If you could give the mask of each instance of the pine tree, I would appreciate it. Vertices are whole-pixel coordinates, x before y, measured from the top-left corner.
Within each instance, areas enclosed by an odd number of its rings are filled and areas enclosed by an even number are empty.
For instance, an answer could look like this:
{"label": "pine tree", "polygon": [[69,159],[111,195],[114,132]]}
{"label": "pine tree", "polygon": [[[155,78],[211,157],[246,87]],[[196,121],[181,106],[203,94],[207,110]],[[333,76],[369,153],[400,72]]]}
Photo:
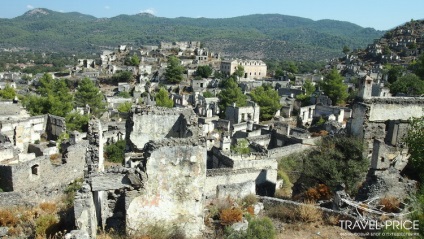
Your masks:
{"label": "pine tree", "polygon": [[75,94],[75,105],[78,107],[84,107],[87,105],[89,105],[92,113],[97,116],[103,112],[104,112],[105,108],[105,104],[103,101],[103,95],[100,91],[100,90],[90,79],[86,78],[84,78],[79,82],[78,86],[77,91]]}

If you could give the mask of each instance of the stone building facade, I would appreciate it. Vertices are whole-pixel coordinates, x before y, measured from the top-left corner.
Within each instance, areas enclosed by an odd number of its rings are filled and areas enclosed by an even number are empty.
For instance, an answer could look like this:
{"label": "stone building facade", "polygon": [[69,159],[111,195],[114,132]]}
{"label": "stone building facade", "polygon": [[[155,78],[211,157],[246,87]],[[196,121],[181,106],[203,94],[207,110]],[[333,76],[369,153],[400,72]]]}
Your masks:
{"label": "stone building facade", "polygon": [[243,67],[244,69],[244,76],[241,78],[252,79],[262,79],[266,77],[267,71],[267,67],[265,63],[263,61],[259,60],[242,60],[236,59],[238,60],[225,60],[221,62],[220,69],[221,72],[227,75],[232,75],[237,69],[239,65]]}

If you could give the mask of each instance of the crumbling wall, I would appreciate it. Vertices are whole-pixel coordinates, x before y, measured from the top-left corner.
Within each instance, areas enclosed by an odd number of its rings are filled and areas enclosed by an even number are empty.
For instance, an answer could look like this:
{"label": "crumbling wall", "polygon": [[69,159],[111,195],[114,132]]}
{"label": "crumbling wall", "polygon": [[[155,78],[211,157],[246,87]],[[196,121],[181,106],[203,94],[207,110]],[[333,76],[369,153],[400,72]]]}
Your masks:
{"label": "crumbling wall", "polygon": [[26,153],[27,151],[28,144],[40,139],[41,134],[45,131],[46,119],[46,115],[41,115],[43,116],[38,116],[16,120],[8,121],[1,122],[0,127],[0,132],[8,137],[16,148],[18,148],[22,152]]}
{"label": "crumbling wall", "polygon": [[96,238],[96,234],[98,227],[104,229],[106,221],[107,215],[106,216],[107,211],[106,198],[107,194],[103,191],[93,191],[90,183],[92,175],[104,171],[103,144],[104,144],[102,135],[103,133],[101,124],[99,120],[92,118],[89,123],[87,135],[88,145],[86,145],[85,150],[81,150],[84,156],[83,158],[85,165],[83,162],[84,181],[82,189],[76,194],[74,205],[75,220],[77,229],[89,234],[90,238]]}
{"label": "crumbling wall", "polygon": [[219,198],[225,199],[229,197],[231,198],[235,198],[239,199],[251,194],[256,194],[256,185],[255,181],[246,181],[248,182],[239,183],[235,183],[223,185],[217,185],[216,194],[218,199]]}
{"label": "crumbling wall", "polygon": [[46,133],[49,139],[53,139],[56,140],[62,133],[66,132],[66,125],[65,118],[48,114],[47,118]]}
{"label": "crumbling wall", "polygon": [[193,110],[185,108],[176,108],[170,109],[158,107],[146,107],[142,108],[134,108],[127,120],[126,129],[127,140],[129,141],[132,146],[138,149],[142,149],[146,143],[151,140],[154,141],[172,137],[181,138],[189,137],[196,134],[189,128],[193,123],[197,123],[194,118],[195,116]]}
{"label": "crumbling wall", "polygon": [[392,120],[408,120],[412,117],[420,117],[424,115],[424,98],[412,97],[391,97],[389,98],[373,98],[365,101],[365,103],[369,105],[370,109],[369,114],[369,121],[384,121],[389,119]]}
{"label": "crumbling wall", "polygon": [[173,225],[182,229],[189,238],[200,236],[203,228],[203,196],[206,173],[206,146],[204,140],[199,141],[196,137],[191,139],[166,139],[156,143],[152,142],[148,143],[145,148],[146,160],[146,171],[149,179],[144,184],[143,190],[139,192],[131,194],[127,197],[126,213],[126,220],[127,232],[131,234],[144,228],[149,225]]}
{"label": "crumbling wall", "polygon": [[89,184],[84,184],[81,190],[77,192],[74,202],[74,211],[76,227],[77,229],[87,233],[90,235],[90,238],[96,238],[96,236],[98,225],[98,220],[96,214],[96,208],[94,204],[94,199]]}
{"label": "crumbling wall", "polygon": [[3,192],[1,193],[0,194],[0,207],[4,207],[19,206],[23,205],[23,199],[21,193],[17,192]]}
{"label": "crumbling wall", "polygon": [[1,144],[0,147],[0,162],[5,161],[14,157],[14,152],[13,145],[11,143],[7,143],[5,144]]}
{"label": "crumbling wall", "polygon": [[263,185],[271,185],[273,189],[270,189],[267,195],[273,195],[275,190],[275,186],[277,175],[277,170],[272,168],[256,169],[251,168],[241,169],[235,170],[227,168],[221,168],[219,169],[208,169],[204,191],[206,198],[210,199],[219,196],[217,193],[218,186],[220,187],[224,185],[241,184],[253,181],[257,185],[256,192],[261,191],[267,191],[265,190],[261,190],[259,187]]}
{"label": "crumbling wall", "polygon": [[395,147],[387,145],[380,140],[375,139],[373,145],[373,149],[371,161],[371,168],[378,170],[384,170],[392,167],[400,171],[404,169],[408,161],[409,156],[406,148],[402,149],[399,149]]}
{"label": "crumbling wall", "polygon": [[356,200],[362,201],[371,198],[377,198],[394,197],[400,199],[401,201],[415,194],[416,193],[417,185],[416,181],[405,178],[399,174],[398,170],[392,167],[391,167],[386,170],[382,170],[382,171],[371,169],[368,173],[366,181],[363,183],[356,196]]}
{"label": "crumbling wall", "polygon": [[82,144],[69,147],[66,162],[63,161],[58,164],[53,164],[49,156],[43,156],[27,161],[9,165],[11,169],[12,179],[13,191],[30,191],[39,188],[55,188],[71,182],[75,179],[83,177],[84,161],[84,153],[85,143],[80,143]]}

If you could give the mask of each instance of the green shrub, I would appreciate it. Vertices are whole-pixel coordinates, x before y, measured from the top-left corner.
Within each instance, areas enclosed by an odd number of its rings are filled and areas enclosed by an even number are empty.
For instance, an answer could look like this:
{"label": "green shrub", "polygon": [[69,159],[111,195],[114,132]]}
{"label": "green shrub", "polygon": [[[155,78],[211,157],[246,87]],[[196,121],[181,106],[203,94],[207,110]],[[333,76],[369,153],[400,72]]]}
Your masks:
{"label": "green shrub", "polygon": [[46,237],[48,235],[53,231],[55,231],[55,229],[58,225],[59,220],[58,219],[55,214],[45,214],[36,219],[36,225],[35,229],[36,235],[40,237],[42,236]]}
{"label": "green shrub", "polygon": [[242,140],[238,140],[237,144],[234,146],[232,146],[232,151],[236,153],[241,155],[245,154],[249,154],[250,153],[249,142],[245,139],[240,139]]}
{"label": "green shrub", "polygon": [[256,195],[254,194],[250,194],[246,196],[242,199],[242,205],[245,207],[251,206],[257,203],[258,201],[258,199]]}
{"label": "green shrub", "polygon": [[326,122],[325,119],[324,119],[321,117],[320,117],[316,124],[318,126],[324,124]]}
{"label": "green shrub", "polygon": [[130,93],[125,91],[122,91],[117,94],[118,97],[127,98],[131,98],[131,94]]}
{"label": "green shrub", "polygon": [[339,136],[335,137],[329,137],[323,138],[321,142],[311,151],[303,157],[303,162],[302,175],[301,179],[304,190],[313,187],[319,183],[325,184],[333,191],[340,183],[344,183],[346,186],[346,191],[350,194],[355,193],[358,184],[364,180],[369,164],[369,162],[363,154],[364,149],[364,145],[362,141],[352,137]]}
{"label": "green shrub", "polygon": [[206,98],[211,98],[216,96],[211,92],[209,91],[204,91],[206,92],[203,92],[203,96]]}
{"label": "green shrub", "polygon": [[117,163],[122,163],[124,159],[125,156],[124,156],[126,144],[125,140],[120,140],[115,143],[109,145],[105,147],[105,157],[107,161]]}
{"label": "green shrub", "polygon": [[249,239],[271,239],[275,238],[276,234],[276,232],[273,224],[270,218],[266,217],[262,218],[259,218],[253,219],[249,221],[249,225],[246,234],[246,238]]}
{"label": "green shrub", "polygon": [[64,191],[65,195],[64,202],[67,207],[72,207],[74,204],[74,200],[76,192],[82,187],[83,179],[81,178],[75,180],[67,186],[65,190]]}
{"label": "green shrub", "polygon": [[131,102],[124,102],[126,103],[120,104],[117,108],[118,112],[123,113],[129,112],[131,110],[132,104]]}
{"label": "green shrub", "polygon": [[246,232],[240,232],[236,231],[230,227],[226,227],[224,231],[226,239],[271,239],[275,238],[276,234],[275,228],[270,218],[266,217],[260,218],[253,218],[249,217],[248,220],[249,221],[248,228]]}

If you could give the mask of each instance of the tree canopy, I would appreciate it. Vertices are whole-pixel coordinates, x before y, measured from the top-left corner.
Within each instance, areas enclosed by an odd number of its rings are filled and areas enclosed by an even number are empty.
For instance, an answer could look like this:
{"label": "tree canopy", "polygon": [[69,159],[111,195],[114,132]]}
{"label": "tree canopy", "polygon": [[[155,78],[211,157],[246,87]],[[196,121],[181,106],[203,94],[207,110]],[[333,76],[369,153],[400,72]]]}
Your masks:
{"label": "tree canopy", "polygon": [[223,89],[218,95],[219,100],[220,98],[219,105],[220,111],[222,117],[225,112],[226,108],[234,103],[238,106],[246,106],[247,104],[247,99],[246,95],[243,94],[242,90],[238,86],[238,85],[234,79],[234,78],[230,77],[222,82],[223,88]]}
{"label": "tree canopy", "polygon": [[424,179],[424,175],[423,171],[424,167],[424,156],[423,158],[424,152],[424,117],[419,118],[411,118],[407,136],[405,139],[408,149],[410,156],[409,162],[416,173],[420,174],[416,176],[420,178],[421,183]]}
{"label": "tree canopy", "polygon": [[131,72],[127,71],[116,72],[112,77],[112,80],[118,82],[131,82],[134,78]]}
{"label": "tree canopy", "polygon": [[84,78],[78,83],[78,87],[76,92],[75,95],[75,105],[78,107],[84,107],[87,105],[89,105],[92,113],[97,116],[99,116],[105,109],[105,104],[103,101],[104,96],[103,95],[100,90],[90,79],[86,78]]}
{"label": "tree canopy", "polygon": [[420,95],[424,94],[424,81],[420,79],[417,75],[413,74],[408,74],[404,76],[403,76],[398,79],[392,84],[390,85],[390,89],[391,93],[395,95],[399,93],[402,93],[413,96],[414,95]]}
{"label": "tree canopy", "polygon": [[424,80],[424,54],[422,54],[418,59],[416,63],[415,63],[413,67],[414,69],[414,73],[418,76],[423,80]]}
{"label": "tree canopy", "polygon": [[67,131],[73,131],[75,130],[81,132],[87,131],[88,127],[88,123],[90,118],[90,115],[81,115],[80,113],[76,112],[70,112],[65,116],[66,126]]}
{"label": "tree canopy", "polygon": [[336,69],[332,69],[327,75],[325,75],[324,79],[320,84],[321,87],[325,94],[332,100],[333,104],[343,104],[347,98],[348,97],[347,86],[347,85],[343,83],[343,78],[340,74]]}
{"label": "tree canopy", "polygon": [[73,97],[70,93],[65,80],[63,79],[53,79],[51,75],[45,74],[40,80],[40,86],[36,89],[40,96],[31,95],[24,98],[23,104],[32,115],[48,114],[47,113],[59,116],[64,117],[73,109]]}
{"label": "tree canopy", "polygon": [[174,103],[172,99],[170,99],[168,93],[165,88],[161,88],[157,94],[156,95],[156,105],[159,106],[163,107],[172,108]]}
{"label": "tree canopy", "polygon": [[139,57],[135,54],[130,58],[128,58],[125,62],[126,65],[134,66],[138,66],[140,65],[140,61]]}
{"label": "tree canopy", "polygon": [[5,88],[2,90],[0,90],[0,97],[4,99],[14,99],[15,95],[16,97],[16,93],[15,89],[8,84],[6,84]]}
{"label": "tree canopy", "polygon": [[280,102],[279,103],[280,98],[278,95],[277,91],[273,89],[271,85],[265,85],[258,87],[251,91],[250,95],[253,101],[257,103],[260,107],[260,116],[261,120],[270,120],[281,107]]}
{"label": "tree canopy", "polygon": [[344,47],[343,45],[343,50],[341,51],[345,54],[349,53],[351,51],[349,47],[345,45]]}
{"label": "tree canopy", "polygon": [[405,71],[405,70],[402,66],[396,65],[391,65],[389,64],[384,67],[387,69],[387,79],[389,83],[394,83],[398,78],[402,76]]}
{"label": "tree canopy", "polygon": [[197,70],[196,71],[196,75],[203,77],[201,78],[206,78],[210,77],[213,71],[212,68],[208,65],[204,65],[202,66],[198,66]]}
{"label": "tree canopy", "polygon": [[314,85],[311,80],[308,79],[304,82],[303,87],[305,91],[305,95],[309,96],[313,95],[312,94],[315,90],[316,89]]}
{"label": "tree canopy", "polygon": [[166,70],[164,75],[165,75],[167,81],[171,83],[178,83],[182,81],[183,79],[184,67],[180,64],[180,60],[175,56],[171,56],[168,58],[168,62]]}
{"label": "tree canopy", "polygon": [[203,97],[207,98],[211,98],[216,96],[211,92],[209,91],[206,91],[202,93],[203,95]]}
{"label": "tree canopy", "polygon": [[125,157],[124,154],[125,154],[125,150],[126,144],[125,140],[120,140],[115,143],[109,145],[105,147],[105,157],[107,161],[117,163],[122,163]]}
{"label": "tree canopy", "polygon": [[240,65],[238,65],[234,73],[232,74],[237,77],[238,80],[240,78],[243,77],[244,73],[244,67]]}
{"label": "tree canopy", "polygon": [[355,191],[357,184],[361,182],[366,173],[369,163],[367,159],[363,155],[363,145],[362,141],[355,138],[343,136],[332,137],[334,138],[329,137],[322,139],[321,143],[313,150],[303,156],[303,160],[302,181],[298,181],[297,183],[303,184],[304,190],[310,187],[314,187],[316,184],[321,183],[326,185],[332,189],[335,189],[340,183],[344,183],[350,192]]}

